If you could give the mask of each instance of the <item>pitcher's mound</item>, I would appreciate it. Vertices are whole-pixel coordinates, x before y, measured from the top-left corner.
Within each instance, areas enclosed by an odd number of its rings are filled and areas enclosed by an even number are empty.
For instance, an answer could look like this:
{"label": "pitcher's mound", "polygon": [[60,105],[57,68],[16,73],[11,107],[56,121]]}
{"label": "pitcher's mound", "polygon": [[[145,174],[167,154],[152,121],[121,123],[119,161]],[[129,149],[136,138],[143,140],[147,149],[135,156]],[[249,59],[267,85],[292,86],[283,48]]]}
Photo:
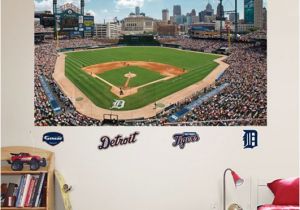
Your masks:
{"label": "pitcher's mound", "polygon": [[128,78],[130,79],[136,77],[136,74],[130,72],[126,74],[123,76],[126,78]]}

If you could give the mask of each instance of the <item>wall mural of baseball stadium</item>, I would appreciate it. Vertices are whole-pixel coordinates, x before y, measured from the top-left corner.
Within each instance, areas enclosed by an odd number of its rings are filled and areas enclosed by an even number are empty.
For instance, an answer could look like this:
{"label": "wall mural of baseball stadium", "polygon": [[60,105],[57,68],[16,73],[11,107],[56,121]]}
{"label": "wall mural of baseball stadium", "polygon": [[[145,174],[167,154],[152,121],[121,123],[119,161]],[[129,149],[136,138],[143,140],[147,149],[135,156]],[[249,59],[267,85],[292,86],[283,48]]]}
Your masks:
{"label": "wall mural of baseball stadium", "polygon": [[[159,15],[142,13],[143,8],[138,6],[128,15],[120,11],[117,16],[109,20],[97,17],[86,9],[85,0],[64,4],[59,0],[53,0],[53,6],[50,11],[35,11],[35,27],[34,114],[36,126],[104,126],[108,125],[133,126],[267,126],[267,63],[266,10],[261,2],[261,13],[250,14],[260,6],[250,0],[237,2],[244,7],[225,4],[227,0],[219,1],[215,11],[210,3],[204,8],[198,8],[199,14],[194,10],[186,15],[174,13],[171,17],[168,9],[162,8]],[[241,7],[245,14],[244,18],[239,14]],[[254,9],[248,9],[251,4]],[[197,9],[197,0],[194,5]]]}

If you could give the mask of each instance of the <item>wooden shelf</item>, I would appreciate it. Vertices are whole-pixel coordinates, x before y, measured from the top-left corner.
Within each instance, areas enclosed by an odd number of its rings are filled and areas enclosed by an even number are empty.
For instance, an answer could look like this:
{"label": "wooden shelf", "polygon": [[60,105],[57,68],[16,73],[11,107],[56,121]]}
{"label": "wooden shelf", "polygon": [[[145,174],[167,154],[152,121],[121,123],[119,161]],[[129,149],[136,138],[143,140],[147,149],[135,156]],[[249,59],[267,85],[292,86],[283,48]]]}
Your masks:
{"label": "wooden shelf", "polygon": [[1,161],[5,162],[11,158],[11,153],[18,153],[22,152],[29,153],[33,155],[38,155],[44,158],[46,158],[47,162],[47,166],[45,167],[41,167],[39,170],[35,171],[30,170],[29,166],[28,165],[24,165],[24,167],[22,171],[14,171],[11,169],[11,165],[6,164],[1,166],[1,175],[11,176],[28,174],[37,175],[41,173],[47,173],[47,183],[46,202],[44,202],[48,205],[45,207],[18,207],[20,208],[14,207],[1,207],[0,209],[3,210],[54,210],[54,153],[53,153],[49,151],[37,148],[31,147],[2,147],[1,150]]}
{"label": "wooden shelf", "polygon": [[30,170],[29,167],[25,166],[24,165],[24,169],[21,171],[14,171],[12,170],[10,165],[6,165],[8,166],[1,166],[1,174],[4,175],[16,175],[29,174],[33,174],[48,173],[48,167],[41,167],[39,170],[35,171]]}
{"label": "wooden shelf", "polygon": [[20,208],[14,207],[1,207],[1,210],[45,210],[48,208],[44,207],[22,207],[24,208],[18,207]]}

